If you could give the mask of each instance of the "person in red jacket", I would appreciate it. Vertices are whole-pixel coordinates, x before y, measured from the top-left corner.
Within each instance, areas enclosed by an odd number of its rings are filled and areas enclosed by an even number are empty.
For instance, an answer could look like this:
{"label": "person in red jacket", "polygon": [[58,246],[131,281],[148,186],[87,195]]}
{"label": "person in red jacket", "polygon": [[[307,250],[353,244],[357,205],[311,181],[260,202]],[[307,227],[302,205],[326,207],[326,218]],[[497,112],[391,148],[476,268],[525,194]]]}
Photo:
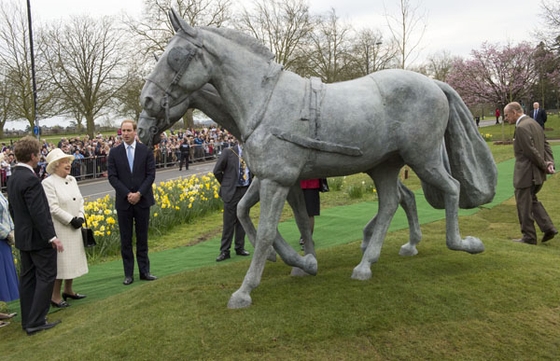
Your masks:
{"label": "person in red jacket", "polygon": [[[319,195],[321,186],[320,179],[310,179],[306,180],[300,180],[300,186],[303,191],[305,200],[306,207],[311,227],[311,234],[313,234],[315,221],[314,217],[320,215],[320,195]],[[303,247],[304,242],[303,238],[300,238],[300,244],[303,250]]]}

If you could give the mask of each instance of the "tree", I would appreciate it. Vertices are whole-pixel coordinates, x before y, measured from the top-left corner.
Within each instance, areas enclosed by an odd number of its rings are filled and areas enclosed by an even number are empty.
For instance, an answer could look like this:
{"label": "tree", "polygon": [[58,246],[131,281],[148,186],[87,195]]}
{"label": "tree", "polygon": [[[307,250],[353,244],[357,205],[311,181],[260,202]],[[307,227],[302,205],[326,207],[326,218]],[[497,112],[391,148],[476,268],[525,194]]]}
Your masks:
{"label": "tree", "polygon": [[76,120],[80,126],[82,117],[86,119],[87,134],[92,138],[95,131],[94,120],[116,106],[112,102],[122,89],[128,85],[130,76],[126,70],[127,59],[126,44],[127,39],[122,31],[115,26],[114,18],[106,17],[95,19],[88,16],[72,17],[68,23],[53,25],[43,35],[43,44],[45,53],[48,58],[48,68],[52,75],[52,81],[58,90],[57,105],[60,113],[73,114],[77,115]]}
{"label": "tree", "polygon": [[364,76],[373,72],[396,66],[398,62],[397,56],[398,52],[395,42],[391,40],[385,41],[380,31],[366,28],[359,31],[353,40],[352,51],[355,63],[353,67],[356,72],[356,77]]}
{"label": "tree", "polygon": [[32,130],[35,124],[34,114],[39,118],[39,114],[43,115],[52,115],[50,103],[51,97],[50,83],[46,81],[45,74],[42,70],[44,64],[42,55],[40,51],[36,53],[35,60],[37,72],[37,108],[34,112],[31,61],[29,42],[29,30],[27,16],[27,12],[18,5],[12,2],[1,2],[0,7],[0,67],[2,71],[2,85],[11,98],[9,105],[11,109],[8,115],[14,119],[27,119]]}
{"label": "tree", "polygon": [[130,30],[137,35],[140,42],[139,49],[143,55],[160,54],[163,52],[170,39],[174,36],[175,32],[168,18],[168,12],[172,7],[188,23],[193,26],[211,26],[220,27],[229,21],[232,17],[231,8],[231,0],[144,0],[142,20],[127,18],[126,23]]}
{"label": "tree", "polygon": [[447,78],[449,84],[456,89],[466,103],[471,106],[481,103],[489,103],[503,106],[512,101],[518,101],[523,102],[530,98],[531,89],[538,79],[536,74],[533,54],[535,50],[527,43],[521,43],[515,46],[508,45],[500,49],[497,45],[483,43],[481,50],[471,50],[472,60],[457,59],[453,64],[453,69]]}
{"label": "tree", "polygon": [[142,71],[143,66],[139,63],[139,59],[132,59],[127,66],[128,70],[127,71],[129,79],[127,86],[122,88],[115,94],[117,102],[116,103],[119,114],[129,117],[132,119],[138,119],[143,109],[139,100],[142,89],[145,83],[144,77]]}
{"label": "tree", "polygon": [[307,67],[302,69],[302,76],[313,76],[320,77],[323,82],[329,83],[353,79],[351,66],[353,61],[350,49],[351,26],[341,23],[333,8],[327,15],[323,17],[319,16],[313,32],[311,45],[307,50]]}
{"label": "tree", "polygon": [[239,20],[236,24],[239,29],[250,34],[263,42],[265,46],[269,47],[276,56],[276,61],[281,64],[287,69],[294,70],[294,65],[298,63],[298,59],[303,55],[302,48],[308,44],[313,28],[312,20],[309,14],[309,6],[301,0],[263,0],[252,3],[254,7],[251,12],[244,7]]}
{"label": "tree", "polygon": [[541,108],[550,108],[550,104],[556,106],[557,99],[555,92],[559,89],[560,85],[558,81],[560,73],[559,68],[560,59],[546,46],[544,42],[540,42],[534,51],[535,69],[537,76],[537,81],[533,88],[534,101],[539,101]]}
{"label": "tree", "polygon": [[560,4],[558,1],[546,0],[541,0],[541,17],[544,21],[543,25],[543,29],[540,29],[536,34],[539,40],[545,39],[548,46],[556,50],[557,52],[560,51]]}
{"label": "tree", "polygon": [[399,0],[398,5],[398,16],[393,16],[386,13],[387,24],[394,40],[397,44],[401,60],[400,64],[400,68],[405,69],[407,64],[414,61],[419,54],[414,55],[418,50],[425,32],[426,26],[424,22],[425,14],[419,14],[420,3],[415,6],[409,0]]}
{"label": "tree", "polygon": [[14,96],[11,90],[11,85],[6,81],[6,77],[2,76],[2,80],[0,80],[0,138],[3,138],[4,132],[4,128],[6,123],[12,116],[13,112]]}
{"label": "tree", "polygon": [[428,76],[440,81],[447,82],[447,78],[453,67],[453,63],[457,57],[452,57],[448,51],[443,51],[431,55],[427,58],[426,71]]}

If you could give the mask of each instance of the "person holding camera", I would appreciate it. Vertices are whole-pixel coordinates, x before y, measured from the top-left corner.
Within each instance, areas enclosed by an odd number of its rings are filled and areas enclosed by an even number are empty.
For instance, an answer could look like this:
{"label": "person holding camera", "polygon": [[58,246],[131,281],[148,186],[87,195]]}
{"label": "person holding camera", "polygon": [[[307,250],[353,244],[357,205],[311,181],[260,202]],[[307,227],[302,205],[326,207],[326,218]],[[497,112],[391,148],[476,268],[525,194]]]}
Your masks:
{"label": "person holding camera", "polygon": [[[70,175],[74,155],[65,154],[60,148],[56,148],[47,155],[47,172],[51,175],[42,182],[49,205],[55,231],[64,246],[65,252],[58,253],[57,264],[57,274],[51,300],[51,306],[57,308],[64,308],[70,306],[66,299],[81,299],[87,297],[82,294],[75,293],[73,289],[73,279],[88,273],[88,265],[81,232],[81,227],[84,222],[84,200],[75,178]],[[62,282],[64,279],[64,289],[61,295]]]}

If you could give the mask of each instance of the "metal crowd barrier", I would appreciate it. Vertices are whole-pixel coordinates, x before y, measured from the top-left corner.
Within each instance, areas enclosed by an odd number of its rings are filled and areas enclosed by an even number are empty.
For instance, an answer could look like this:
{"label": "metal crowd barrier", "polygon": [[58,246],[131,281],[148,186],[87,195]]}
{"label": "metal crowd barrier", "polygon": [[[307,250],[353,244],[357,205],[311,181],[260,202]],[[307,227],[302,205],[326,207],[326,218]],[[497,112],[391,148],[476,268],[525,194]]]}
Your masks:
{"label": "metal crowd barrier", "polygon": [[[223,146],[218,146],[210,150],[202,145],[191,145],[189,153],[189,163],[202,162],[214,160],[218,157],[222,150]],[[178,150],[170,150],[166,151],[156,150],[154,154],[157,169],[158,168],[165,168],[179,166],[180,159],[181,155]]]}
{"label": "metal crowd barrier", "polygon": [[106,177],[107,173],[107,155],[99,156],[85,158],[81,159],[77,159],[72,162],[71,175],[75,177],[79,181],[87,179],[93,179],[102,177]]}
{"label": "metal crowd barrier", "polygon": [[[99,156],[85,158],[73,161],[71,171],[71,175],[75,177],[78,181],[107,177],[107,155]],[[201,145],[194,145],[190,147],[189,163],[211,161],[217,159],[223,148],[222,146],[217,146],[210,152]],[[164,168],[179,167],[180,153],[177,149],[172,151],[161,152],[155,151],[154,155],[156,163],[156,168]],[[5,172],[0,169],[0,182],[1,190],[5,192],[6,188],[6,179]],[[41,176],[44,172],[45,164],[40,164],[41,168]]]}

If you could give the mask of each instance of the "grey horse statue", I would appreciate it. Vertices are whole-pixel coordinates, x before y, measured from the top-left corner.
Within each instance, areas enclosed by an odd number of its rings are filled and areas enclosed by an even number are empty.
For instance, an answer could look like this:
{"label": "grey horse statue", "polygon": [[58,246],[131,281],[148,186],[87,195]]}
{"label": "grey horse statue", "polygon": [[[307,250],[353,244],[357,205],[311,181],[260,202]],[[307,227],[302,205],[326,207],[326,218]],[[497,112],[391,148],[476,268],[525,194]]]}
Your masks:
{"label": "grey horse statue", "polygon": [[[201,110],[213,120],[230,131],[236,138],[241,136],[235,122],[224,106],[223,102],[215,88],[209,83],[191,94],[180,103],[174,106],[167,111],[164,118],[150,117],[144,110],[140,115],[138,125],[138,134],[141,141],[151,147],[160,142],[160,134],[174,125],[186,112],[190,108]],[[416,246],[420,241],[422,236],[418,218],[415,198],[414,194],[399,179],[399,186],[400,204],[407,216],[409,227],[409,242],[402,246],[399,254],[403,256],[412,256],[418,253]],[[297,182],[288,194],[287,200],[293,211],[296,223],[304,241],[304,253],[315,255],[315,250],[304,201],[301,197],[301,190]],[[316,262],[304,263],[305,259],[288,249],[285,240],[277,233],[277,239],[274,243],[274,247],[280,254],[285,263],[294,267],[291,275],[300,276],[308,274],[313,274],[317,271]],[[251,186],[239,205],[239,218],[244,220],[246,224],[252,223],[249,214],[250,208],[259,201],[259,179],[255,177]],[[251,243],[255,246],[256,231],[253,224],[247,233]],[[269,260],[275,260],[274,254],[269,254]]]}
{"label": "grey horse statue", "polygon": [[[250,293],[260,282],[270,246],[276,241],[277,227],[284,203],[290,190],[301,179],[339,176],[363,172],[373,179],[379,195],[378,213],[364,228],[362,244],[362,259],[352,272],[352,279],[364,280],[372,277],[371,265],[377,261],[391,220],[399,204],[398,176],[401,168],[406,164],[419,176],[427,199],[432,206],[446,209],[446,244],[449,249],[477,253],[485,249],[480,239],[470,236],[463,239],[459,230],[458,209],[477,207],[494,199],[497,171],[491,152],[472,121],[472,115],[458,94],[449,85],[406,70],[383,70],[355,80],[324,85],[318,78],[307,79],[286,70],[273,61],[274,55],[255,39],[235,30],[209,27],[191,27],[172,10],[170,16],[176,33],[146,81],[140,100],[149,116],[160,116],[209,82],[214,86],[237,126],[244,144],[247,164],[259,180],[258,190],[261,206],[254,255],[241,287],[230,296],[228,308],[240,308],[252,305]],[[252,227],[242,220],[245,229]]]}

